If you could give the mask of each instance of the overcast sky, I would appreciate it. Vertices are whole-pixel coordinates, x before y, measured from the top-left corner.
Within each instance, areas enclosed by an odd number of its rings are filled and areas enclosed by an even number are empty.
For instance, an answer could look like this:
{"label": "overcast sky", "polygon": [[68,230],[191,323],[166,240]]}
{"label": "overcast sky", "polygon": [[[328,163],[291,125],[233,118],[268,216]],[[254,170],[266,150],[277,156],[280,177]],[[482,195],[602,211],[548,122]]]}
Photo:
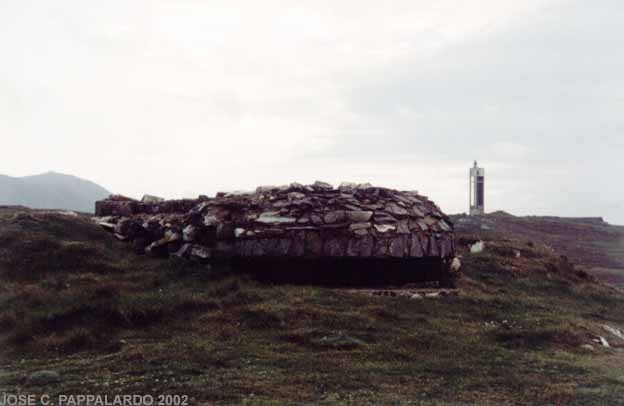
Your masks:
{"label": "overcast sky", "polygon": [[624,3],[620,0],[424,0],[388,1],[358,0],[270,1],[148,0],[116,1],[58,0],[52,1],[0,0],[0,173],[17,177],[52,170],[88,178],[115,192],[138,197],[145,193],[176,197],[212,194],[219,190],[245,190],[259,185],[325,180],[330,182],[353,181],[421,191],[449,213],[467,211],[468,169],[476,158],[486,169],[486,210],[505,210],[515,214],[549,214],[567,216],[602,216],[614,223],[624,224]]}

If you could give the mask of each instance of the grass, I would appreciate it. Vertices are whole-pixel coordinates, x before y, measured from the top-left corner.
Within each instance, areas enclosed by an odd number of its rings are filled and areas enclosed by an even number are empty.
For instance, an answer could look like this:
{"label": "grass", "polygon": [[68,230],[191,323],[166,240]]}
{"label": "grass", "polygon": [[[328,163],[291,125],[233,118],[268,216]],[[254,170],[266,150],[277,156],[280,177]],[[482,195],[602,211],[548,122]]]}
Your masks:
{"label": "grass", "polygon": [[[262,285],[233,274],[224,266],[209,269],[200,264],[138,257],[85,220],[49,215],[31,218],[10,214],[0,215],[0,240],[9,242],[11,249],[0,256],[0,388],[10,393],[90,394],[182,394],[190,396],[195,404],[487,404],[618,404],[624,394],[624,344],[600,329],[601,323],[624,328],[624,297],[544,249],[515,241],[491,241],[482,255],[464,254],[459,296],[417,300],[401,297],[370,297],[322,287]],[[47,368],[62,373],[62,383],[43,387],[28,385],[28,374]],[[606,336],[614,348],[581,349],[597,335]],[[20,258],[30,252],[31,259]]]}

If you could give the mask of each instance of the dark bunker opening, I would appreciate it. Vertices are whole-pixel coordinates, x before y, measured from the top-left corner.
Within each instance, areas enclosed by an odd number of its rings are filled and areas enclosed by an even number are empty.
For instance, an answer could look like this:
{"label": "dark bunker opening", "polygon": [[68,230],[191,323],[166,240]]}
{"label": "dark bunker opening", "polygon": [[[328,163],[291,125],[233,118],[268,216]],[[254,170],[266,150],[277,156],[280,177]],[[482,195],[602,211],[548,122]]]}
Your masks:
{"label": "dark bunker opening", "polygon": [[449,280],[448,261],[436,257],[414,258],[304,258],[258,257],[256,258],[236,258],[231,261],[231,267],[234,272],[248,275],[253,279],[263,283],[328,286],[329,287],[400,287],[406,285],[439,286],[449,286]]}

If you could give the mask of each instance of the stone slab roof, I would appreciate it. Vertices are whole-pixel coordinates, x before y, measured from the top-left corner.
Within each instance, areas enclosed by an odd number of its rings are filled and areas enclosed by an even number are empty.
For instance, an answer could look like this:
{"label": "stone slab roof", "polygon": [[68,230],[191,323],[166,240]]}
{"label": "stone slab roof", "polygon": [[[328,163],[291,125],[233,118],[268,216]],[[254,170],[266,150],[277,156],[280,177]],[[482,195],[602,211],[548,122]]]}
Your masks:
{"label": "stone slab roof", "polygon": [[322,181],[309,185],[294,184],[278,187],[259,187],[253,193],[220,193],[214,198],[203,197],[195,200],[162,201],[150,195],[149,202],[141,202],[117,197],[96,203],[96,213],[102,226],[114,232],[118,238],[134,242],[138,249],[154,254],[179,256],[206,259],[231,256],[238,257],[378,257],[411,258],[434,257],[445,259],[454,257],[455,245],[453,225],[448,217],[430,200],[416,192],[402,191],[368,185],[343,184],[337,189]]}

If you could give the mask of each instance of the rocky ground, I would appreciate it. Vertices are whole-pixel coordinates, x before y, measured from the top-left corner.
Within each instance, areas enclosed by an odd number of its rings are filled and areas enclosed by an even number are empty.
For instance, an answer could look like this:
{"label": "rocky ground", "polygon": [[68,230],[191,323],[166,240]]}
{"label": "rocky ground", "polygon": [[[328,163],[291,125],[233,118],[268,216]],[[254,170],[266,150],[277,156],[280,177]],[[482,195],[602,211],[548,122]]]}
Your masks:
{"label": "rocky ground", "polygon": [[[455,289],[434,296],[432,290],[391,289],[367,292],[309,286],[263,285],[232,274],[225,266],[208,267],[198,262],[177,259],[165,260],[135,255],[130,247],[99,228],[88,217],[6,208],[0,210],[0,392],[44,394],[188,394],[192,404],[462,404],[624,404],[624,313],[624,297],[620,291],[603,284],[535,238],[475,234],[461,229],[458,238],[462,267]],[[483,238],[484,251],[470,255],[466,245]]]}

